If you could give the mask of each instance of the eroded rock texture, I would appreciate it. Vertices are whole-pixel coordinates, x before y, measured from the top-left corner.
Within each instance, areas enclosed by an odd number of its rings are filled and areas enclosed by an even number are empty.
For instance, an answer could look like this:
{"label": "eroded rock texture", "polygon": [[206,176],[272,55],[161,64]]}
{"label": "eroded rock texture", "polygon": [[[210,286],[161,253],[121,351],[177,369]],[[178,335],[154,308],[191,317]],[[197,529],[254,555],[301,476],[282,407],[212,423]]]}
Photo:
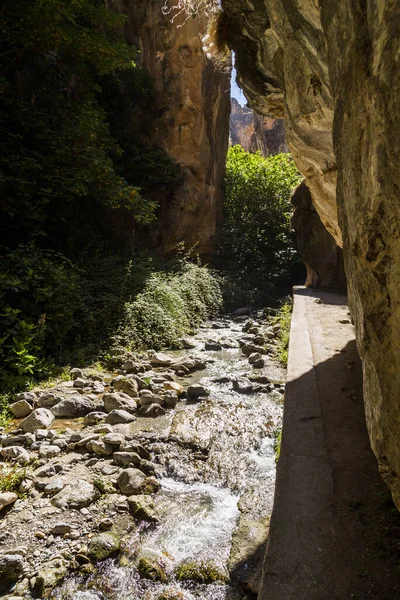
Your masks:
{"label": "eroded rock texture", "polygon": [[260,115],[250,108],[241,106],[235,98],[232,98],[231,103],[230,130],[231,145],[240,144],[246,151],[253,152],[260,151],[262,155],[266,157],[280,153],[289,151],[287,144],[283,120]]}
{"label": "eroded rock texture", "polygon": [[111,0],[111,6],[129,16],[124,30],[127,38],[141,49],[140,62],[152,75],[157,96],[154,114],[156,125],[156,141],[182,167],[182,181],[171,197],[157,198],[161,205],[159,224],[151,227],[155,245],[172,254],[183,240],[187,249],[196,245],[196,252],[206,257],[212,256],[217,225],[222,207],[222,189],[228,140],[230,103],[230,87],[229,74],[218,72],[203,51],[201,38],[206,24],[197,18],[191,18],[186,21],[183,14],[171,24],[171,17],[162,13],[163,0]]}
{"label": "eroded rock texture", "polygon": [[305,285],[314,288],[323,288],[341,290],[346,290],[346,281],[342,249],[338,247],[334,239],[323,225],[312,203],[311,194],[303,181],[295,191],[291,199],[294,210],[292,218],[292,226],[296,233],[298,248],[306,268],[307,277]]}
{"label": "eroded rock texture", "polygon": [[399,37],[400,6],[395,0],[367,2],[360,0],[255,0],[251,3],[238,0],[222,0],[225,13],[224,36],[235,51],[238,77],[251,106],[263,114],[284,117],[289,146],[296,162],[303,174],[322,222],[339,243],[343,240],[345,263],[349,284],[349,300],[356,327],[357,342],[363,360],[366,413],[371,442],[382,472],[392,491],[395,502],[400,509],[400,246],[399,238],[400,216],[399,190],[400,186],[400,114],[398,108],[400,96],[399,69],[400,42]]}

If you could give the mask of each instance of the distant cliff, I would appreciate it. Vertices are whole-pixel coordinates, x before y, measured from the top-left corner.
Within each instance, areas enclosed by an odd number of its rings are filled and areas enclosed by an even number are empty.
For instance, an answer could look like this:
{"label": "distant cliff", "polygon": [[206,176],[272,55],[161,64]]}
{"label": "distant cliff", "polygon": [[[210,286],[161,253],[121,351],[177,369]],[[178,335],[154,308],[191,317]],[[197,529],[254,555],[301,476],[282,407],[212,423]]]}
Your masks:
{"label": "distant cliff", "polygon": [[260,151],[263,156],[268,156],[289,151],[286,140],[283,120],[270,117],[263,116],[256,113],[251,109],[246,107],[242,107],[236,99],[232,97],[231,104],[230,131],[231,141],[232,145],[239,144],[247,151],[253,152]]}

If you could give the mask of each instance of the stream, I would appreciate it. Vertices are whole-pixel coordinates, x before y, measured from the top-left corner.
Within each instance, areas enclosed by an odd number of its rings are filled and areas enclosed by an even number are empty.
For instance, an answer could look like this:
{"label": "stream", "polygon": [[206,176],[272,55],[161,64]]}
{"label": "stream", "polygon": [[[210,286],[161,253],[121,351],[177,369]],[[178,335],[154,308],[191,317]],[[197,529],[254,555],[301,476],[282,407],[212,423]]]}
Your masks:
{"label": "stream", "polygon": [[[239,347],[239,340],[252,341],[254,335],[242,331],[249,317],[226,317],[206,324],[189,342],[190,349],[172,354],[196,354],[206,361],[206,369],[175,379],[185,387],[198,382],[211,393],[200,401],[182,401],[165,415],[153,419],[139,417],[132,426],[135,435],[150,452],[161,488],[153,500],[161,519],[158,524],[141,523],[130,531],[125,539],[123,559],[109,559],[99,564],[94,573],[85,577],[80,575],[68,578],[51,596],[54,600],[238,600],[254,598],[259,582],[261,563],[273,501],[275,477],[275,439],[282,420],[284,371],[268,355],[263,369],[254,369]],[[138,564],[141,558],[147,558],[161,566],[165,581],[153,581],[139,577]],[[205,570],[208,575],[202,581],[180,580],[179,569],[184,565]],[[261,313],[252,314],[253,331],[267,327]],[[215,347],[224,346],[217,350],[205,350],[205,345]]]}

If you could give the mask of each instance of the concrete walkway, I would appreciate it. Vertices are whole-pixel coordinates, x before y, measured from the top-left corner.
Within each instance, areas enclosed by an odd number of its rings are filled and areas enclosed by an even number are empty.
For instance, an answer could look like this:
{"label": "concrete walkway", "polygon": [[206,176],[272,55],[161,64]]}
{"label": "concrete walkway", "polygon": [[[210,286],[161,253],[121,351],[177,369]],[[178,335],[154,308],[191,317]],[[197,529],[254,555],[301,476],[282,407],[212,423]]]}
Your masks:
{"label": "concrete walkway", "polygon": [[314,292],[305,288],[295,288],[292,320],[281,454],[278,468],[275,499],[259,600],[324,600],[367,599],[394,600],[400,597],[400,515],[393,507],[389,493],[379,475],[376,461],[370,448],[366,429],[362,393],[362,373],[345,297],[325,292]]}

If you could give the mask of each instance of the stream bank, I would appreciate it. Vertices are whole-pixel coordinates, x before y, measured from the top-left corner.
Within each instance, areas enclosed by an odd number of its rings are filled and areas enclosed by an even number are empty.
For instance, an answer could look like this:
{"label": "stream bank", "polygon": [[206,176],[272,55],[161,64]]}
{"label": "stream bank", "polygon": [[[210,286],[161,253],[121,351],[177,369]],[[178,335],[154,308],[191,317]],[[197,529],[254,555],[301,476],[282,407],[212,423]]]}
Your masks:
{"label": "stream bank", "polygon": [[14,431],[1,434],[2,458],[11,457],[26,468],[20,487],[20,496],[3,509],[0,525],[0,541],[3,547],[0,563],[10,587],[0,590],[9,598],[51,597],[56,600],[179,599],[239,600],[253,598],[258,589],[274,493],[276,436],[281,426],[285,372],[271,357],[278,327],[269,325],[261,311],[252,315],[224,317],[204,325],[195,337],[184,340],[185,350],[162,354],[126,355],[118,371],[111,373],[73,370],[73,381],[61,382],[48,390],[38,389],[20,396],[21,410],[48,411],[58,417],[50,423],[28,427],[16,422]]}

